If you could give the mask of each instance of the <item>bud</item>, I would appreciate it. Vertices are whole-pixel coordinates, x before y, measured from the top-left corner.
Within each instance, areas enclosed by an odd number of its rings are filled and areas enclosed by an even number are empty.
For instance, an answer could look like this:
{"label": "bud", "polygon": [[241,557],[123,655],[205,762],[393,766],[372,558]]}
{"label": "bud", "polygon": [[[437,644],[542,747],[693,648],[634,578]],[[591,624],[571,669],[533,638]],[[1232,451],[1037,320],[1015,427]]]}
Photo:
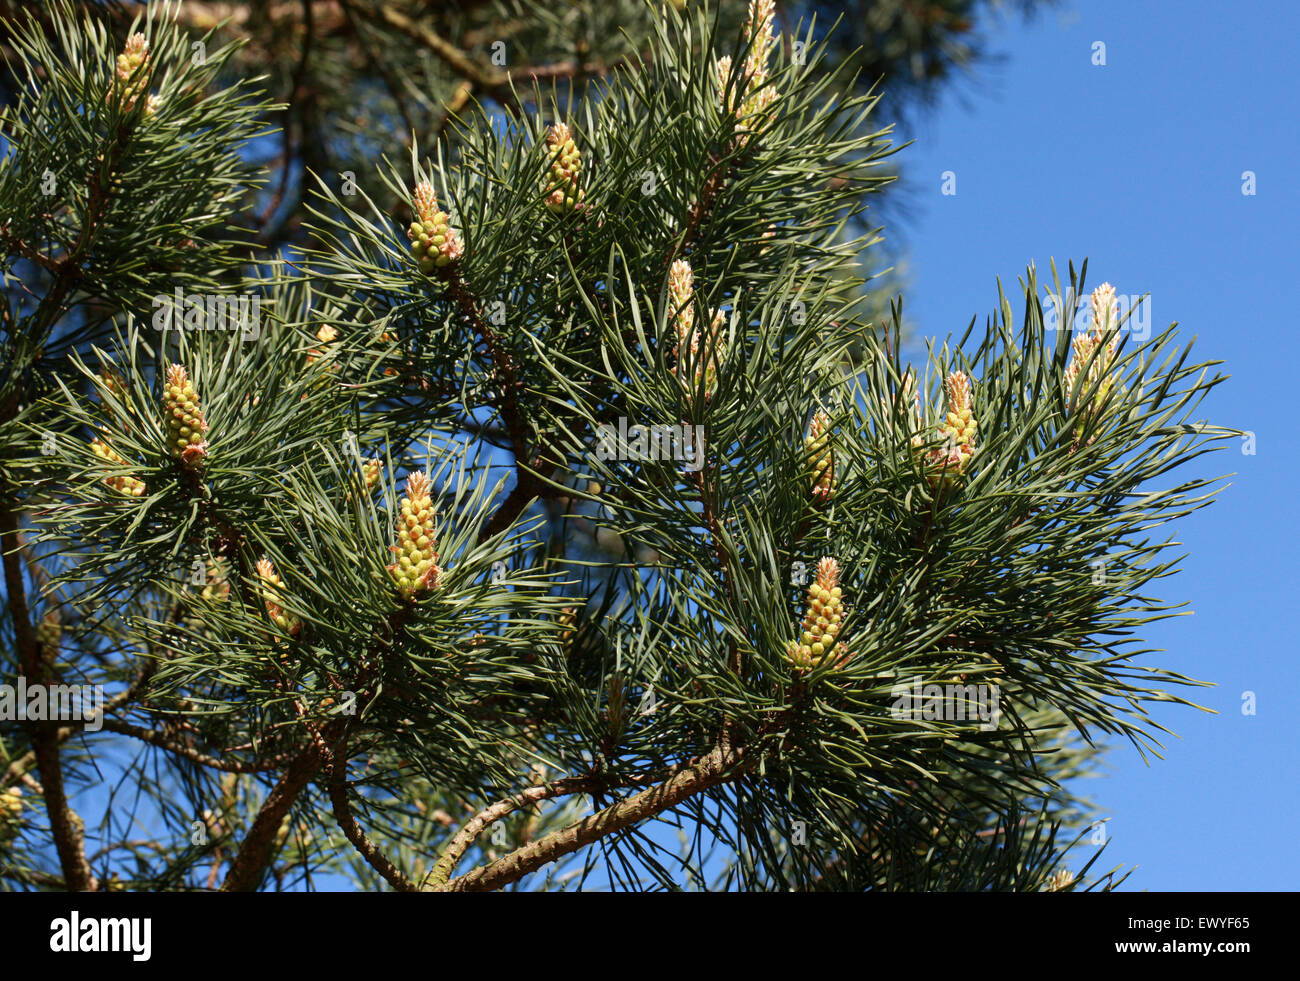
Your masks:
{"label": "bud", "polygon": [[4,840],[15,836],[20,826],[23,807],[22,790],[18,787],[12,787],[0,791],[0,840]]}
{"label": "bud", "polygon": [[751,46],[746,62],[746,75],[751,78],[766,78],[769,58],[776,41],[774,30],[775,8],[775,0],[751,0],[742,32],[750,42]]}
{"label": "bud", "polygon": [[408,237],[412,243],[412,253],[419,265],[420,270],[427,275],[432,274],[435,268],[443,268],[462,257],[464,249],[460,236],[449,224],[449,215],[438,208],[436,194],[430,182],[422,181],[414,189],[414,200],[416,219],[408,228]]}
{"label": "bud", "polygon": [[[313,365],[319,360],[331,357],[329,347],[334,344],[338,336],[337,328],[327,324],[321,326],[315,335],[320,344],[307,352],[306,361],[308,365]],[[328,370],[336,370],[338,365],[330,365]]]}
{"label": "bud", "polygon": [[947,407],[944,423],[940,427],[940,434],[950,439],[958,446],[964,448],[967,456],[973,445],[977,429],[972,410],[971,384],[969,377],[961,372],[951,372],[945,382],[945,392]]}
{"label": "bud", "polygon": [[1064,373],[1063,385],[1067,408],[1072,411],[1079,408],[1079,400],[1086,394],[1087,382],[1082,387],[1085,391],[1074,392],[1081,372],[1091,359],[1096,346],[1091,334],[1079,334],[1072,339],[1072,357]]}
{"label": "bud", "polygon": [[708,330],[704,332],[690,331],[687,343],[687,333],[678,323],[678,341],[675,352],[677,364],[673,371],[690,402],[703,387],[703,399],[707,402],[711,397],[716,386],[719,365],[725,344],[723,333],[726,322],[725,314],[720,310],[714,310]]}
{"label": "bud", "polygon": [[741,91],[733,89],[729,98],[727,93],[727,89],[732,70],[732,58],[728,54],[719,58],[717,62],[717,79],[721,102],[724,112],[731,114],[737,110],[739,103],[743,98],[744,78],[739,79],[738,87]]}
{"label": "bud", "polygon": [[811,474],[811,491],[813,499],[824,504],[831,499],[837,484],[834,468],[834,462],[830,442],[830,420],[827,414],[820,409],[814,414],[810,427],[810,431],[804,442],[806,460]]}
{"label": "bud", "polygon": [[880,396],[880,402],[885,418],[892,432],[898,435],[895,414],[895,404],[899,407],[906,420],[910,420],[909,430],[911,447],[914,453],[920,450],[924,442],[920,432],[925,426],[919,397],[913,372],[909,369],[903,377],[897,393],[893,400],[886,396]]}
{"label": "bud", "polygon": [[[118,474],[105,477],[103,482],[110,488],[132,498],[143,496],[146,490],[144,482],[134,477],[124,474]],[[88,445],[95,456],[106,463],[121,467],[130,467],[130,463],[113,449],[101,438],[96,438]]]}
{"label": "bud", "polygon": [[203,435],[208,429],[196,392],[185,368],[174,363],[167,370],[164,392],[164,402],[169,452],[187,468],[196,469],[202,466],[208,451],[208,444]]}
{"label": "bud", "polygon": [[1072,872],[1064,867],[1055,871],[1043,887],[1042,891],[1050,892],[1063,891],[1074,883],[1074,876]]}
{"label": "bud", "polygon": [[397,545],[389,547],[398,560],[387,568],[402,596],[409,600],[429,590],[438,588],[441,571],[437,564],[438,555],[435,549],[433,507],[430,493],[431,481],[425,472],[416,472],[408,475],[406,496],[401,501],[401,513],[397,526]]}
{"label": "bud", "polygon": [[[1091,299],[1092,313],[1092,326],[1090,332],[1074,336],[1072,343],[1072,358],[1063,376],[1063,386],[1068,411],[1083,414],[1075,430],[1077,446],[1086,422],[1106,400],[1118,380],[1112,366],[1118,349],[1117,308],[1114,288],[1107,282],[1093,290]],[[1091,392],[1091,404],[1086,406],[1081,403]],[[1081,382],[1080,375],[1086,369],[1086,375]],[[1094,437],[1088,440],[1088,444],[1093,443]]]}
{"label": "bud", "polygon": [[546,137],[551,154],[548,174],[544,189],[546,207],[558,216],[583,208],[585,193],[579,185],[582,163],[580,154],[574,142],[569,127],[563,123],[557,123],[549,127]]}
{"label": "bud", "polygon": [[18,787],[12,787],[4,790],[0,795],[0,813],[5,814],[11,817],[16,817],[22,808],[22,790]]}
{"label": "bud", "polygon": [[51,610],[44,615],[35,630],[35,639],[47,655],[51,654],[57,650],[61,635],[61,623],[57,611]]}
{"label": "bud", "polygon": [[113,366],[106,366],[102,372],[93,379],[101,391],[100,398],[101,409],[110,420],[114,419],[113,412],[110,406],[104,399],[104,393],[109,393],[118,403],[125,404],[127,400],[126,384],[120,373]]}
{"label": "bud", "polygon": [[381,474],[381,461],[377,458],[371,458],[362,462],[360,473],[352,478],[352,484],[348,494],[349,501],[355,502],[364,497],[370,497],[378,485]]}
{"label": "bud", "polygon": [[608,676],[606,691],[607,700],[605,714],[611,730],[616,733],[622,730],[627,717],[627,693],[625,681],[617,671]]}
{"label": "bud", "polygon": [[144,34],[135,32],[127,41],[121,54],[117,55],[114,86],[115,96],[124,110],[129,111],[133,108],[138,98],[148,87],[151,69],[149,65],[148,42]]}
{"label": "bud", "polygon": [[[212,604],[224,603],[228,601],[231,590],[229,575],[231,567],[230,561],[222,557],[217,557],[206,561],[204,583],[199,593],[199,598],[202,602]],[[186,622],[191,629],[204,630],[205,625],[201,610],[195,608],[186,618]],[[194,707],[186,699],[177,704],[186,712]]]}
{"label": "bud", "polygon": [[729,99],[725,93],[732,66],[731,57],[725,56],[718,60],[718,79],[723,111],[736,117],[736,129],[743,143],[758,114],[762,114],[776,99],[776,89],[767,83],[769,78],[769,60],[776,41],[774,30],[775,0],[751,0],[744,28],[744,35],[749,44],[749,50],[739,77]]}
{"label": "bud", "polygon": [[226,559],[218,557],[207,561],[206,566],[205,584],[200,594],[202,599],[208,602],[223,602],[228,599],[231,589],[228,577],[230,565]]}
{"label": "bud", "polygon": [[672,321],[679,339],[684,335],[689,339],[694,323],[693,292],[693,271],[688,261],[684,259],[678,259],[673,262],[670,268],[668,283],[668,298],[673,317]]}
{"label": "bud", "polygon": [[816,576],[807,593],[805,616],[800,627],[801,633],[799,638],[787,645],[787,657],[798,671],[809,670],[822,664],[834,652],[836,666],[843,664],[848,656],[847,646],[838,640],[846,613],[839,584],[840,569],[837,561],[830,557],[823,557],[818,564]]}
{"label": "bud", "polygon": [[[375,356],[381,359],[389,355],[391,347],[397,342],[396,334],[387,330],[379,329],[371,336],[370,347],[377,350],[371,351]],[[397,375],[397,370],[392,367],[386,367],[383,372],[386,377]]]}
{"label": "bud", "polygon": [[200,819],[205,828],[212,832],[215,835],[224,835],[226,832],[221,814],[210,809],[206,808],[202,812]]}
{"label": "bud", "polygon": [[562,609],[558,618],[559,632],[559,638],[561,645],[567,648],[573,638],[576,615],[576,606],[567,606]]}
{"label": "bud", "polygon": [[930,450],[926,455],[927,476],[932,486],[954,486],[965,473],[974,454],[977,425],[973,415],[970,378],[962,372],[951,372],[945,380],[945,416],[936,433],[943,442],[940,447]]}
{"label": "bud", "polygon": [[280,605],[283,597],[283,584],[270,559],[262,558],[256,564],[256,571],[259,582],[258,590],[265,604],[267,614],[274,623],[291,636],[295,636],[301,631],[301,622]]}
{"label": "bud", "polygon": [[1115,288],[1107,282],[1102,284],[1094,290],[1091,296],[1092,324],[1093,331],[1100,336],[1118,327],[1118,314]]}

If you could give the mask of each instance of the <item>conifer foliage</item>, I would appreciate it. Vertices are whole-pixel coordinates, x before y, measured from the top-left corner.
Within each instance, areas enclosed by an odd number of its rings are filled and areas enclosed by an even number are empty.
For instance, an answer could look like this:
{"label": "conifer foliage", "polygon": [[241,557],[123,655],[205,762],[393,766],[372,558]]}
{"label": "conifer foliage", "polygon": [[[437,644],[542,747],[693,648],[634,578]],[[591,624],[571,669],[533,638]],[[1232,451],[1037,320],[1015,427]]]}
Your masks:
{"label": "conifer foliage", "polygon": [[1049,318],[1034,268],[991,314],[914,366],[901,361],[898,306],[888,324],[860,321],[855,261],[870,240],[841,234],[863,212],[888,140],[869,124],[876,99],[826,64],[826,26],[782,20],[772,0],[752,0],[739,33],[722,30],[711,2],[655,3],[648,54],[611,71],[585,98],[560,102],[536,82],[532,100],[463,108],[451,141],[357,161],[386,191],[375,197],[341,173],[316,173],[307,250],[250,264],[238,219],[246,193],[269,179],[247,160],[269,105],[234,54],[152,4],[123,39],[60,0],[48,6],[57,30],[19,27],[26,87],[0,120],[0,255],[6,285],[0,315],[0,517],[8,614],[0,639],[3,678],[104,693],[91,718],[0,718],[0,881],[5,888],[253,890],[344,874],[366,889],[445,890],[623,888],[1056,890],[1113,886],[1115,876],[1061,868],[1092,813],[1061,784],[1091,767],[1099,735],[1156,746],[1146,706],[1191,683],[1143,649],[1135,631],[1171,610],[1147,590],[1175,567],[1151,531],[1207,503],[1213,487],[1172,473],[1226,435],[1193,415],[1218,376],[1191,359],[1174,326],[1146,340],[1128,335],[1108,285],[1093,291],[1089,331],[1070,337],[1087,266],[1047,285],[1063,306]]}

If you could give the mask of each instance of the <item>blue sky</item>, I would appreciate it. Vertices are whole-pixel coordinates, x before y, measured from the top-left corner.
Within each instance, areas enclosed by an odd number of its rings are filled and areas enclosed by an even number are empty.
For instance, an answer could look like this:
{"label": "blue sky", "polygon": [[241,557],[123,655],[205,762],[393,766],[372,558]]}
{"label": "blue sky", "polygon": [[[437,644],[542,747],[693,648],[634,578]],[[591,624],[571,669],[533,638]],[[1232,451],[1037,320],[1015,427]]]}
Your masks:
{"label": "blue sky", "polygon": [[[1110,843],[1096,868],[1137,867],[1124,889],[1295,890],[1300,848],[1292,829],[1299,806],[1296,723],[1300,692],[1297,668],[1294,488],[1300,473],[1285,427],[1296,416],[1294,299],[1298,298],[1294,230],[1300,222],[1300,133],[1295,124],[1295,38],[1300,32],[1300,4],[1168,0],[1067,2],[1025,24],[1008,17],[991,26],[993,45],[1007,60],[951,92],[901,134],[917,142],[900,153],[913,214],[901,223],[910,274],[904,309],[918,338],[962,331],[974,313],[983,318],[995,307],[997,275],[1011,291],[1030,260],[1044,277],[1054,256],[1064,279],[1067,260],[1089,259],[1089,285],[1110,281],[1121,294],[1149,293],[1154,332],[1177,320],[1202,359],[1221,359],[1232,379],[1212,392],[1199,413],[1213,423],[1255,433],[1256,453],[1244,455],[1240,441],[1194,463],[1187,473],[1234,474],[1216,503],[1173,526],[1188,555],[1182,573],[1157,585],[1164,600],[1187,601],[1194,614],[1147,628],[1163,666],[1218,685],[1188,693],[1218,715],[1164,705],[1153,716],[1181,738],[1165,738],[1165,759],[1146,764],[1128,743],[1114,745],[1105,778],[1080,787],[1107,810]],[[1255,692],[1258,714],[1242,715],[1243,692]],[[944,171],[956,174],[956,195],[941,194]],[[1244,171],[1255,172],[1255,195],[1242,195]],[[1105,43],[1105,65],[1093,65],[1095,41]]]}

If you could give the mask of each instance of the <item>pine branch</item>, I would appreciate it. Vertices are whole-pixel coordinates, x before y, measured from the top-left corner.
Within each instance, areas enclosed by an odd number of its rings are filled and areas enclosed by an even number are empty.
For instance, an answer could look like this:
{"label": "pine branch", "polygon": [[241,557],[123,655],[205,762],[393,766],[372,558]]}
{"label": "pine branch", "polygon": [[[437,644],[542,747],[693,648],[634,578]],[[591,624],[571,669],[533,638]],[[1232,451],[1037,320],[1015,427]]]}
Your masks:
{"label": "pine branch", "polygon": [[139,726],[119,719],[106,718],[102,721],[104,730],[132,737],[190,762],[215,770],[231,773],[254,773],[275,771],[292,759],[292,755],[283,755],[260,761],[243,761],[206,754],[186,744],[173,741],[165,733]]}
{"label": "pine branch", "polygon": [[522,808],[532,806],[547,800],[584,793],[593,793],[610,789],[608,782],[595,775],[562,779],[548,784],[528,788],[513,796],[497,802],[473,816],[453,837],[425,881],[435,887],[441,887],[447,883],[463,856],[488,826]]}
{"label": "pine branch", "polygon": [[[30,721],[28,727],[34,746],[36,764],[41,780],[46,809],[67,888],[77,892],[94,891],[98,886],[87,861],[84,844],[84,824],[72,809],[65,793],[56,724]],[[16,511],[9,501],[0,501],[0,552],[3,556],[5,586],[20,660],[24,673],[35,683],[43,683],[47,675],[33,629],[19,557],[21,545]]]}
{"label": "pine branch", "polygon": [[483,319],[477,300],[454,266],[443,276],[447,291],[486,348],[493,367],[493,377],[499,393],[496,400],[514,457],[516,472],[516,484],[482,528],[478,540],[484,542],[509,528],[534,498],[547,492],[546,478],[559,466],[556,461],[530,458],[529,434],[519,396],[524,386],[514,359],[490,324]]}
{"label": "pine branch", "polygon": [[758,762],[757,754],[746,755],[737,749],[718,746],[704,757],[679,770],[664,782],[609,807],[570,826],[531,843],[501,858],[437,887],[436,891],[460,892],[496,890],[515,882],[532,872],[587,845],[623,830],[676,806],[696,794],[733,779]]}
{"label": "pine branch", "polygon": [[308,743],[293,760],[264,802],[241,844],[221,887],[222,892],[239,892],[256,891],[273,856],[278,831],[297,800],[319,771],[323,761],[317,744],[313,741]]}
{"label": "pine branch", "polygon": [[376,9],[358,8],[347,0],[341,0],[343,6],[367,17],[377,17],[384,23],[423,45],[435,54],[457,74],[481,88],[491,89],[499,87],[508,81],[508,75],[484,69],[465,53],[425,25],[419,24],[387,3],[381,3]]}
{"label": "pine branch", "polygon": [[517,461],[527,460],[528,436],[519,399],[519,392],[523,387],[515,361],[491,326],[482,317],[477,299],[460,276],[459,271],[452,267],[445,277],[447,291],[475,332],[486,347],[493,366],[494,378],[499,391],[498,401],[504,426],[510,438],[512,450]]}
{"label": "pine branch", "polygon": [[347,798],[346,762],[342,754],[338,754],[333,766],[333,776],[328,787],[335,817],[347,838],[368,863],[399,892],[414,892],[419,891],[417,886],[409,880],[391,863],[365,834],[355,820]]}

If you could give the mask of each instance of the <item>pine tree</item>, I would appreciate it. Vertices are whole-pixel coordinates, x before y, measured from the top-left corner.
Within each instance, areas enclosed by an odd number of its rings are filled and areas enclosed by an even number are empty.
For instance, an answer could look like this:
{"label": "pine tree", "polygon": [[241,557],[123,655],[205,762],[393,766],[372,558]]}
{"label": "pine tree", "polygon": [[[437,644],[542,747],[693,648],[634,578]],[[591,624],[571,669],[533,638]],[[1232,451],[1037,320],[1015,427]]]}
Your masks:
{"label": "pine tree", "polygon": [[[778,36],[772,0],[754,0],[735,30],[705,2],[653,7],[646,56],[610,72],[582,98],[560,100],[539,85],[526,103],[462,107],[453,156],[440,144],[370,160],[381,194],[316,173],[309,241],[300,257],[250,264],[238,209],[270,177],[242,152],[264,136],[259,79],[229,80],[238,47],[201,44],[160,5],[118,39],[60,0],[51,33],[33,20],[14,34],[27,84],[1,121],[0,208],[6,289],[0,324],[0,513],[8,618],[1,640],[4,674],[31,685],[98,685],[107,698],[90,720],[0,720],[0,880],[6,888],[250,890],[342,871],[369,889],[621,888],[1052,890],[1114,886],[1115,876],[1061,868],[1091,813],[1063,784],[1096,765],[1096,736],[1124,736],[1142,751],[1158,745],[1145,705],[1197,683],[1149,662],[1134,631],[1172,610],[1146,590],[1176,567],[1152,532],[1209,501],[1209,481],[1165,477],[1230,434],[1193,419],[1199,401],[1220,379],[1168,330],[1137,343],[1107,285],[1093,290],[1087,333],[1070,337],[1087,265],[1050,284],[1063,308],[1044,311],[1034,267],[989,315],[912,367],[900,359],[898,307],[885,325],[860,318],[856,258],[871,237],[842,234],[861,214],[889,144],[869,120],[878,98],[826,63],[828,39],[803,23]],[[115,778],[132,789],[86,822],[72,801],[123,748],[134,754]]]}

